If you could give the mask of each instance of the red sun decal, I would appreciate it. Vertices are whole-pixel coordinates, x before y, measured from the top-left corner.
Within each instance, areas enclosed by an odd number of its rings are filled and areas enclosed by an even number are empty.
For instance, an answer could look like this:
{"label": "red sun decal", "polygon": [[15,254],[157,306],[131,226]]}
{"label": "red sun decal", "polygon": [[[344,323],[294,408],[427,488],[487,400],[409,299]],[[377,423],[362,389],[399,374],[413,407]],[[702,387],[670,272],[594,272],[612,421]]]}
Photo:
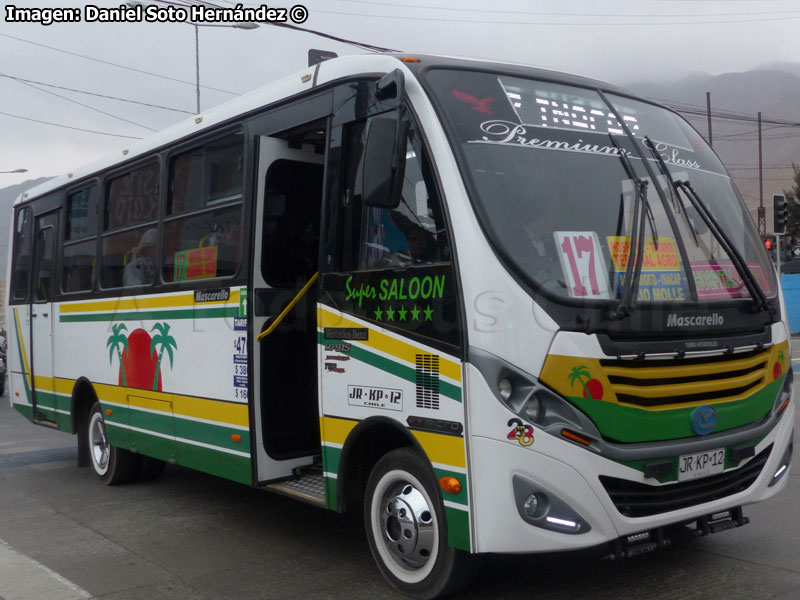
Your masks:
{"label": "red sun decal", "polygon": [[152,337],[146,330],[139,328],[126,335],[126,326],[121,323],[112,325],[112,334],[107,341],[107,346],[109,350],[109,359],[112,364],[116,355],[119,363],[118,382],[120,386],[158,391],[162,390],[161,366],[163,358],[167,356],[171,367],[173,362],[174,350],[178,347],[175,339],[169,334],[170,326],[166,323],[156,323],[150,331],[156,334]]}

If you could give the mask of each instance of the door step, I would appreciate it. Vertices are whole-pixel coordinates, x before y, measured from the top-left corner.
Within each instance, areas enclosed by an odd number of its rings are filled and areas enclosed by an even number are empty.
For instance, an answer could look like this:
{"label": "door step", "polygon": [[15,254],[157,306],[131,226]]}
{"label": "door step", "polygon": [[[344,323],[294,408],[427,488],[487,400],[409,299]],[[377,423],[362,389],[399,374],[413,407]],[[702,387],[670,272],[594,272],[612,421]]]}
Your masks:
{"label": "door step", "polygon": [[311,473],[302,474],[298,477],[270,484],[265,487],[271,491],[298,499],[319,506],[326,507],[325,480],[323,475],[319,471]]}

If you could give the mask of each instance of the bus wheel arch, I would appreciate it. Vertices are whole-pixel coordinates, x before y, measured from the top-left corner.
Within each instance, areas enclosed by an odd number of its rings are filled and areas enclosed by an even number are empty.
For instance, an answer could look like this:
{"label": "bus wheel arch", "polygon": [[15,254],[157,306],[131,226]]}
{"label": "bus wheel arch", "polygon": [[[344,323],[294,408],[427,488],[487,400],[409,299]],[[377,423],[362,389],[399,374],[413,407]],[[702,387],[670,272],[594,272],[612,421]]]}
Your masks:
{"label": "bus wheel arch", "polygon": [[363,506],[363,498],[369,476],[377,462],[386,454],[399,448],[414,447],[422,456],[426,455],[418,442],[402,424],[387,417],[378,416],[368,418],[358,423],[348,436],[343,447],[338,467],[337,505],[338,513],[351,510],[360,511]]}
{"label": "bus wheel arch", "polygon": [[78,467],[90,466],[90,461],[86,436],[88,431],[89,414],[93,405],[99,401],[93,385],[87,378],[81,377],[74,383],[71,401],[71,433],[77,434],[78,442]]}

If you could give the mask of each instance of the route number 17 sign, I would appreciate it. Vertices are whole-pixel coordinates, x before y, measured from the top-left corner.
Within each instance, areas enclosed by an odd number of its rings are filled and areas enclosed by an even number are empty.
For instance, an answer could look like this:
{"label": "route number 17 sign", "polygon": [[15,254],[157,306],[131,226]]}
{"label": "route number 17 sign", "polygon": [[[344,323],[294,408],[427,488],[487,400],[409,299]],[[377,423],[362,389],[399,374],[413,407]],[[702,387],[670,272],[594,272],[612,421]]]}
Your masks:
{"label": "route number 17 sign", "polygon": [[554,236],[562,269],[565,276],[568,292],[571,297],[598,299],[609,299],[608,271],[604,264],[603,256],[598,235],[594,232],[573,232],[555,231]]}

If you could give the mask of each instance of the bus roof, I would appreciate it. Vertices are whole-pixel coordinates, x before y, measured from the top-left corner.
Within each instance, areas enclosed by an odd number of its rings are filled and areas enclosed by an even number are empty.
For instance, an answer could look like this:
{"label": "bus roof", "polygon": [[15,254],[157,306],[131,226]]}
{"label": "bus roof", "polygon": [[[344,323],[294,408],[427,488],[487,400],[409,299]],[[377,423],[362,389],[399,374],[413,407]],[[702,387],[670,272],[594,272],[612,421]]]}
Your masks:
{"label": "bus roof", "polygon": [[[212,108],[132,143],[120,152],[111,154],[66,173],[55,177],[24,192],[15,201],[15,205],[28,201],[63,187],[71,186],[83,178],[90,177],[101,171],[128,163],[167,145],[249,113],[259,110],[265,106],[302,93],[329,82],[359,74],[377,74],[386,73],[396,68],[405,67],[412,73],[433,68],[467,68],[479,70],[501,71],[508,74],[628,94],[626,90],[610,84],[576,75],[513,63],[502,63],[476,59],[402,53],[352,55],[329,60],[307,68]],[[411,56],[419,62],[406,62],[401,59]]]}

